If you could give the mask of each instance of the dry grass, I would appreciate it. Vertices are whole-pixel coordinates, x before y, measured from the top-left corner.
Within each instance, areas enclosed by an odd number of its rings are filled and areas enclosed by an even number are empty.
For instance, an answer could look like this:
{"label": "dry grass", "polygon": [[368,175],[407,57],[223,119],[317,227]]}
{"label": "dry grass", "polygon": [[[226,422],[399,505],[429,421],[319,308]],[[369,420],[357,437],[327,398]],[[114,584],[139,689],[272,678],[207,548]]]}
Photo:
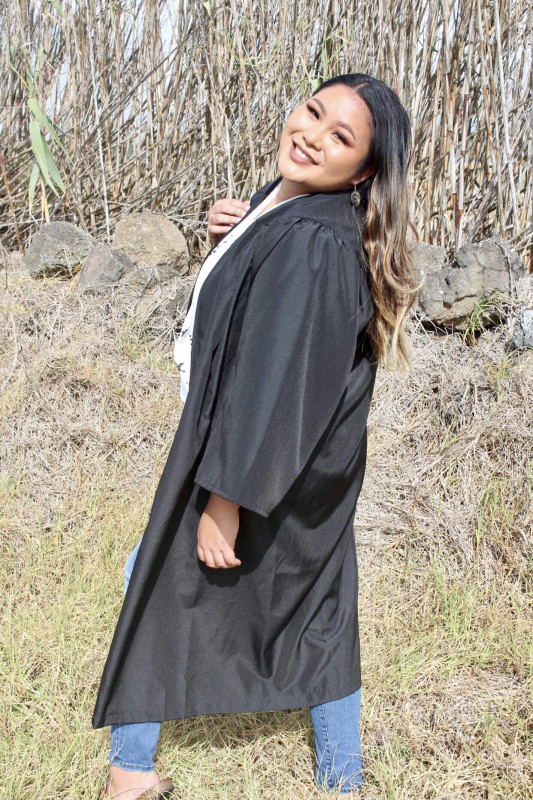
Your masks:
{"label": "dry grass", "polygon": [[0,239],[12,250],[44,221],[37,194],[33,209],[28,209],[28,183],[33,161],[28,128],[32,115],[27,102],[32,95],[57,127],[69,158],[51,142],[51,148],[60,165],[66,192],[58,197],[46,188],[50,218],[71,220],[104,239],[122,213],[148,208],[177,220],[197,249],[204,211],[217,199],[230,193],[243,199],[274,175],[279,132],[288,112],[309,94],[319,80],[346,71],[368,72],[393,86],[408,109],[414,128],[413,198],[417,226],[423,240],[453,249],[463,242],[502,233],[533,263],[532,189],[533,7],[528,0],[507,0],[497,3],[480,0],[389,0],[313,0],[303,5],[298,0],[225,2],[142,0],[74,2],[67,0],[0,1],[2,24],[0,35],[0,130],[2,149],[0,159]]}
{"label": "dry grass", "polygon": [[[533,352],[506,352],[507,328],[485,332],[472,347],[458,335],[434,336],[413,325],[414,370],[404,377],[379,371],[370,420],[368,469],[355,521],[360,570],[360,619],[363,665],[362,737],[366,784],[362,798],[515,799],[532,797],[533,653],[532,634]],[[13,266],[7,288],[0,296],[0,524],[2,619],[0,745],[1,796],[4,800],[94,798],[107,766],[109,728],[93,731],[91,717],[101,671],[122,600],[123,564],[142,532],[181,410],[176,369],[171,356],[172,332],[117,315],[112,305],[74,294],[71,282],[54,279],[35,281]],[[313,796],[313,737],[307,708],[271,713],[202,716],[163,724],[158,766],[176,779],[176,798],[305,798]]]}

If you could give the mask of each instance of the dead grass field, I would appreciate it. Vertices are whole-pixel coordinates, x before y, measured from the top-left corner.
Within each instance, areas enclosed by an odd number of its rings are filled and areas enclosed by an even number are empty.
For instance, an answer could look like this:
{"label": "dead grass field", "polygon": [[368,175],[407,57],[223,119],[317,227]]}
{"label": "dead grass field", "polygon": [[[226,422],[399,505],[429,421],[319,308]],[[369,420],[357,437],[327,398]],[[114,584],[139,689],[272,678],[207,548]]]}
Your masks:
{"label": "dead grass field", "polygon": [[[438,336],[412,326],[413,372],[404,376],[379,371],[369,424],[369,460],[355,521],[360,578],[360,623],[363,662],[362,733],[365,785],[361,800],[373,798],[491,800],[533,797],[533,619],[531,601],[533,562],[533,351],[507,352],[508,328],[504,325],[482,334],[475,345],[467,345],[460,334]],[[143,531],[154,493],[181,414],[177,369],[172,360],[172,334],[152,322],[118,317],[111,303],[76,296],[72,283],[55,279],[36,281],[14,268],[0,295],[0,474],[1,623],[0,796],[8,800],[95,799],[107,768],[109,729],[92,730],[91,717],[101,672],[121,604],[124,562]],[[163,723],[157,766],[174,777],[177,798],[253,798],[297,800],[313,796],[313,737],[307,708],[255,714],[203,716]]]}

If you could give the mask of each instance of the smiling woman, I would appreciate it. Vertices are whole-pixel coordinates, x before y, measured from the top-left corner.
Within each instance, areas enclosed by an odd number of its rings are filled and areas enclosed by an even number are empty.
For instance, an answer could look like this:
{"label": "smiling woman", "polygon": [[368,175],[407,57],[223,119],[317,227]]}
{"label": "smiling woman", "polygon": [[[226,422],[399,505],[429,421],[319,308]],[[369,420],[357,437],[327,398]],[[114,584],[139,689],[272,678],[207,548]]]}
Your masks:
{"label": "smiling woman", "polygon": [[281,136],[278,166],[283,178],[278,200],[286,199],[294,193],[345,190],[352,190],[356,184],[368,178],[374,170],[370,151],[373,129],[373,118],[368,106],[350,87],[337,83],[322,89],[305,103],[297,107],[289,116]]}
{"label": "smiling woman", "polygon": [[196,715],[309,707],[316,748],[315,782],[348,796],[363,785],[359,719],[361,681],[357,601],[358,579],[353,520],[366,466],[367,422],[378,362],[393,356],[407,360],[401,322],[416,297],[415,277],[404,239],[409,225],[406,172],[410,149],[410,122],[396,95],[382,82],[357,73],[331,79],[288,116],[279,143],[278,176],[253,194],[249,207],[232,198],[216,202],[209,216],[209,236],[215,245],[202,264],[190,300],[176,353],[181,365],[190,365],[190,378],[182,388],[187,402],[152,504],[148,525],[128,562],[125,598],[104,669],[93,716],[94,728],[111,725],[110,773],[100,797],[159,799],[173,787],[169,778],[160,780],[153,761],[161,722]]}

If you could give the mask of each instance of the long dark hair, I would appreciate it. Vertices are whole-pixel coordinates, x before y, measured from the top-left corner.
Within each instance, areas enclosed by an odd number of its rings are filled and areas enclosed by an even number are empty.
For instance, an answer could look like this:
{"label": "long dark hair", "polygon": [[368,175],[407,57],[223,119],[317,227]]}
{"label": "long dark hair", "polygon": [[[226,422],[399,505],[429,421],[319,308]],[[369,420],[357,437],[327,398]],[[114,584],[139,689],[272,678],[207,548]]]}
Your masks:
{"label": "long dark hair", "polygon": [[373,120],[370,150],[360,170],[371,164],[374,168],[373,174],[357,186],[361,199],[365,219],[361,236],[370,278],[370,285],[374,306],[374,312],[367,329],[375,358],[389,368],[410,366],[408,341],[403,326],[405,316],[415,302],[420,288],[419,275],[414,266],[412,253],[407,244],[407,230],[412,230],[416,243],[419,238],[410,217],[408,167],[412,155],[411,126],[408,114],[394,91],[383,82],[364,73],[350,73],[337,76],[323,82],[312,95],[331,85],[343,84],[352,89],[366,104],[371,113]]}

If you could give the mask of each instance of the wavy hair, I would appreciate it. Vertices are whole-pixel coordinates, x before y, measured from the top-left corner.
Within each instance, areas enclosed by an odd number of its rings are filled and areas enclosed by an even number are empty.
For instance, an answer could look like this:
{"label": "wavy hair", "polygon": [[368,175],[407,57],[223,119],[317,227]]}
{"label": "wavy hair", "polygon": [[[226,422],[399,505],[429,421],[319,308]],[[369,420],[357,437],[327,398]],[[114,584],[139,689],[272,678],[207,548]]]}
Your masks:
{"label": "wavy hair", "polygon": [[374,312],[366,328],[375,359],[387,368],[410,368],[410,347],[404,328],[406,315],[416,301],[420,287],[420,276],[415,267],[412,252],[407,243],[408,229],[414,234],[415,245],[420,240],[410,216],[407,171],[412,154],[411,125],[406,111],[394,91],[383,82],[364,73],[348,73],[331,78],[321,84],[312,95],[333,84],[343,84],[354,90],[367,106],[373,118],[371,145],[366,159],[359,166],[359,172],[371,164],[374,168],[372,175],[356,186],[360,195],[364,221],[361,236],[374,308]]}

